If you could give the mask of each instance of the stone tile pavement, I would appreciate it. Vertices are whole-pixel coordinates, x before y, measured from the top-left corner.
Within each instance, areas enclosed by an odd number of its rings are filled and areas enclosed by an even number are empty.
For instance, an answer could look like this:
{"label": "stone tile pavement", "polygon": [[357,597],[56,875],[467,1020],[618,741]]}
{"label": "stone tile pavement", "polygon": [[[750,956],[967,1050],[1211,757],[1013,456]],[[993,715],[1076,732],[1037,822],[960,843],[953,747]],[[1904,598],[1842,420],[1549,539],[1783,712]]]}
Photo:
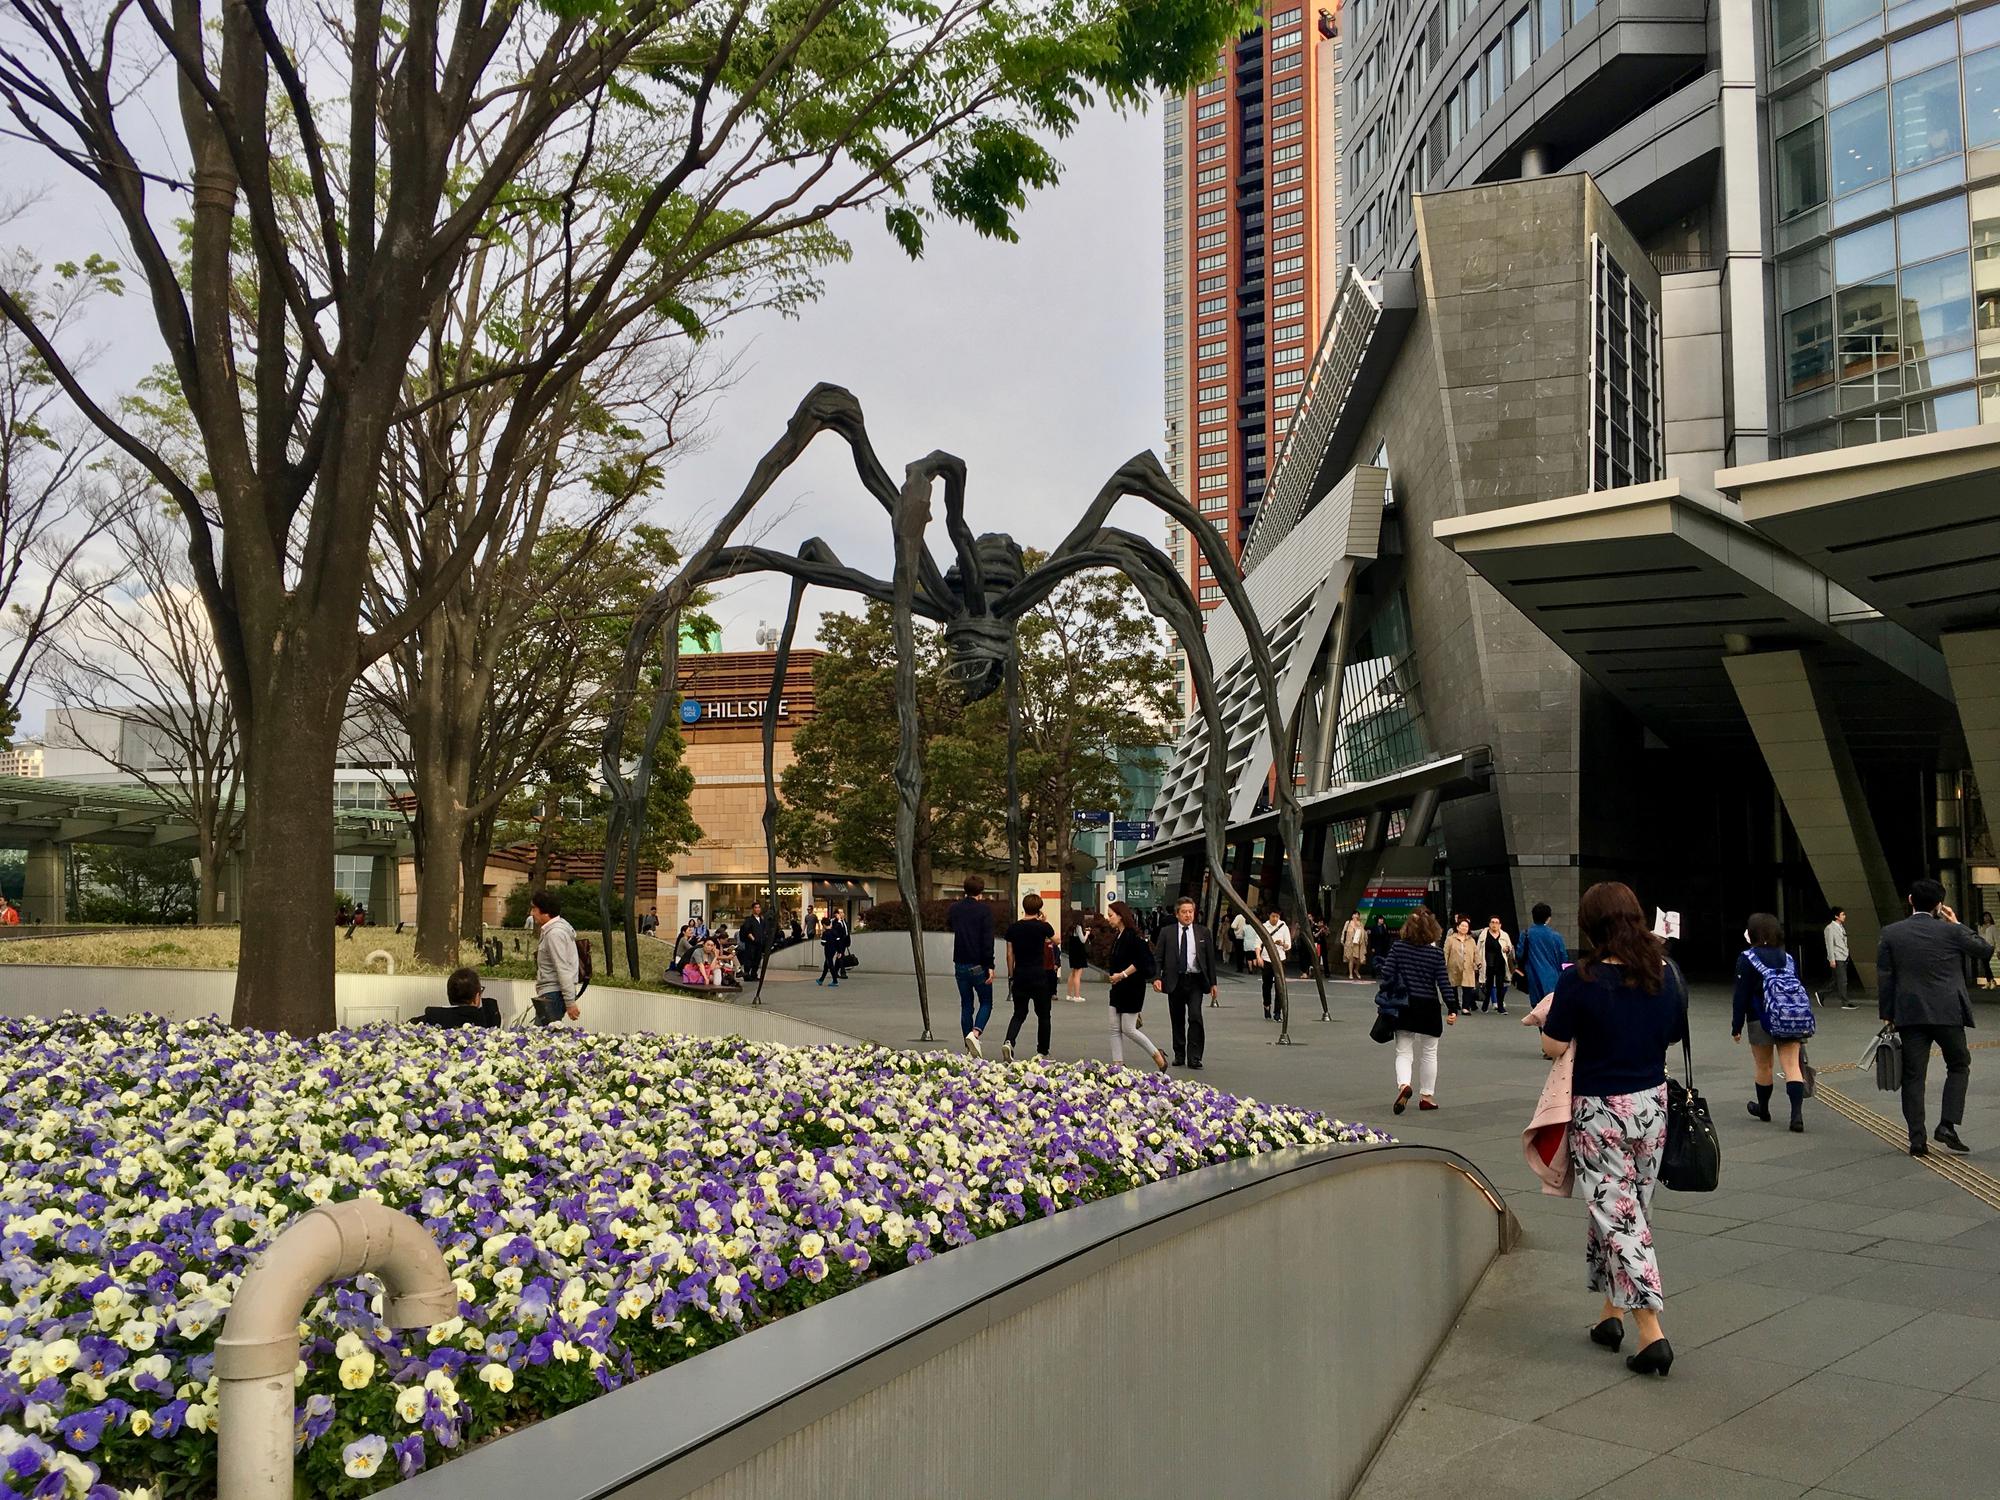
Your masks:
{"label": "stone tile pavement", "polygon": [[[1418,1494],[1557,1500],[1619,1494],[1674,1500],[1798,1497],[1939,1500],[2000,1493],[2000,1211],[1814,1099],[1802,1136],[1748,1117],[1749,1053],[1730,1044],[1726,995],[1696,994],[1696,1076],[1723,1133],[1723,1185],[1715,1195],[1658,1194],[1654,1223],[1669,1300],[1663,1322],[1677,1353],[1671,1377],[1642,1379],[1584,1337],[1597,1303],[1583,1288],[1581,1203],[1542,1196],[1522,1163],[1518,1140],[1545,1073],[1532,1033],[1512,1015],[1469,1017],[1447,1031],[1441,1051],[1440,1112],[1391,1117],[1391,1051],[1367,1041],[1372,985],[1333,985],[1334,1021],[1298,1020],[1299,1047],[1277,1048],[1251,983],[1230,977],[1210,1012],[1207,1070],[1187,1076],[1233,1092],[1309,1105],[1463,1153],[1500,1185],[1524,1230],[1519,1250],[1494,1264],[1356,1493],[1359,1500]],[[915,988],[907,975],[861,974],[835,992],[817,987],[780,957],[766,990],[767,1004],[895,1045],[919,1045]],[[2000,1175],[2000,1051],[1974,1050],[1972,1101],[1963,1129],[1973,1166]],[[1088,1004],[1056,1003],[1054,1056],[1108,1057],[1103,983],[1091,983]],[[1855,1059],[1875,1025],[1866,1010],[1823,1012],[1813,1060],[1823,1068]],[[1896,1103],[1851,1071],[1822,1080],[1901,1133]],[[934,1031],[957,1044],[957,999],[949,974],[932,984]],[[987,1056],[996,1057],[1009,1009],[1003,995],[988,1029]],[[1147,1032],[1168,1045],[1164,1003],[1145,1013]],[[1293,986],[1299,1013],[1317,1012],[1309,984]],[[2000,1038],[2000,1006],[1979,1008],[1991,1038]],[[1933,1060],[1932,1122],[1943,1068]]]}

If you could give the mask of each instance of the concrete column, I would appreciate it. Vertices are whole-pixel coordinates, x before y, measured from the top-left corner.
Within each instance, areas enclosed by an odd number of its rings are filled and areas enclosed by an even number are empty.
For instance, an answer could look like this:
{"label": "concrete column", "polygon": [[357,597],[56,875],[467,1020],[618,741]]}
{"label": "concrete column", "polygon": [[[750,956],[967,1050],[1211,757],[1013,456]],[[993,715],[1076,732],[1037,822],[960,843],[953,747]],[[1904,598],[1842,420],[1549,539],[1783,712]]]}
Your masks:
{"label": "concrete column", "polygon": [[1547,175],[1551,171],[1549,149],[1546,145],[1534,144],[1524,148],[1521,163],[1521,177],[1525,179],[1536,178]]}
{"label": "concrete column", "polygon": [[1847,907],[1851,955],[1866,984],[1874,982],[1874,962],[1881,926],[1902,914],[1902,905],[1839,723],[1814,681],[1810,665],[1799,650],[1779,650],[1724,657],[1724,664],[1780,796],[1824,894],[1831,903]]}
{"label": "concrete column", "polygon": [[[1975,781],[1982,798],[1989,827],[2000,819],[2000,628],[1944,634],[1940,642],[1946,662]],[[1960,912],[1970,920],[1977,915]]]}
{"label": "concrete column", "polygon": [[393,854],[379,854],[372,857],[368,903],[370,925],[383,925],[394,927],[400,920],[400,874],[398,857]]}
{"label": "concrete column", "polygon": [[27,844],[25,874],[21,913],[23,922],[59,925],[67,921],[66,903],[68,847],[51,840],[36,840]]}
{"label": "concrete column", "polygon": [[1770,453],[1770,367],[1765,283],[1770,256],[1766,241],[1762,135],[1756,55],[1760,8],[1746,0],[1724,0],[1718,11],[1721,137],[1724,144],[1720,214],[1725,262],[1724,289],[1730,356],[1728,376],[1730,463],[1749,464],[1764,460]]}

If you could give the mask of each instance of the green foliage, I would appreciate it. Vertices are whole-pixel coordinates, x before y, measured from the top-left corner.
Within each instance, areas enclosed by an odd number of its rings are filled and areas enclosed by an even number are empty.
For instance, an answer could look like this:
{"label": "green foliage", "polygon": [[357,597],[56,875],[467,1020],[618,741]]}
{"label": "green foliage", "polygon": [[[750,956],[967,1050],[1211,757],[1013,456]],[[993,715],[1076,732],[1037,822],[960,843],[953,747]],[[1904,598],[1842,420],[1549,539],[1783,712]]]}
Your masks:
{"label": "green foliage", "polygon": [[187,851],[174,849],[81,844],[70,846],[82,899],[75,917],[87,923],[176,924],[194,921],[199,888]]}
{"label": "green foliage", "polygon": [[[586,933],[596,929],[599,921],[598,898],[600,882],[572,881],[549,887],[559,900],[563,917],[579,930]],[[523,927],[533,895],[525,884],[510,892],[504,905],[504,922],[510,928]],[[612,918],[615,925],[624,920],[624,899],[615,889],[612,896]]]}

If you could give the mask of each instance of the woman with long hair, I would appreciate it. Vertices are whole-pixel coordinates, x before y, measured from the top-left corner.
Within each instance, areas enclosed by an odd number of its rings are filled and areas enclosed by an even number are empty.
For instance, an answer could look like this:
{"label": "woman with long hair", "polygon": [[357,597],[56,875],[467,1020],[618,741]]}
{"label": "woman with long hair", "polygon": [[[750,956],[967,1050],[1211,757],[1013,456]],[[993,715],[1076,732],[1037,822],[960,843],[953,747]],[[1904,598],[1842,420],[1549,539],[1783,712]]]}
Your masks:
{"label": "woman with long hair", "polygon": [[1367,929],[1358,910],[1350,915],[1341,932],[1342,955],[1347,971],[1347,980],[1359,981],[1361,966],[1368,953]]}
{"label": "woman with long hair", "polygon": [[1394,1043],[1397,1090],[1392,1112],[1402,1114],[1416,1088],[1420,1111],[1439,1109],[1435,1098],[1439,1045],[1445,1024],[1455,1024],[1458,1008],[1456,993],[1449,984],[1444,957],[1438,946],[1441,932],[1437,919],[1427,908],[1420,907],[1405,919],[1378,973],[1381,988],[1404,998],[1404,1007],[1396,1014]]}
{"label": "woman with long hair", "polygon": [[1128,1038],[1138,1043],[1152,1058],[1157,1069],[1165,1073],[1168,1067],[1166,1055],[1138,1027],[1149,980],[1155,971],[1155,961],[1136,912],[1123,900],[1112,902],[1108,913],[1117,930],[1108,967],[1110,982],[1111,1055],[1113,1063],[1124,1063],[1123,1042]]}
{"label": "woman with long hair", "polygon": [[1065,960],[1068,968],[1067,989],[1068,998],[1073,1002],[1081,1003],[1084,999],[1083,986],[1084,973],[1089,966],[1087,935],[1083,912],[1078,911],[1071,922],[1065,941]]}
{"label": "woman with long hair", "polygon": [[1744,936],[1748,947],[1740,954],[1736,966],[1733,999],[1732,1041],[1741,1044],[1747,1026],[1752,1054],[1755,1098],[1746,1106],[1751,1116],[1767,1123],[1772,1119],[1770,1103],[1774,1088],[1774,1063],[1784,1072],[1792,1133],[1802,1133],[1805,1090],[1803,1063],[1804,1038],[1777,1039],[1768,1031],[1765,1010],[1765,975],[1791,972],[1794,963],[1784,947],[1782,923],[1774,914],[1759,912],[1749,916]]}
{"label": "woman with long hair", "polygon": [[1603,882],[1588,888],[1579,906],[1578,924],[1585,955],[1560,974],[1543,1027],[1542,1051],[1553,1060],[1575,1049],[1572,1084],[1573,1110],[1569,1146],[1588,1208],[1586,1253],[1590,1289],[1605,1299],[1589,1337],[1604,1348],[1619,1349],[1627,1311],[1639,1325],[1640,1349],[1626,1360],[1634,1372],[1668,1374],[1674,1354],[1661,1325],[1665,1294],[1647,1217],[1666,1138],[1666,1051],[1687,1036],[1686,989],[1678,971],[1667,962],[1662,941],[1648,930],[1640,903],[1624,883]]}

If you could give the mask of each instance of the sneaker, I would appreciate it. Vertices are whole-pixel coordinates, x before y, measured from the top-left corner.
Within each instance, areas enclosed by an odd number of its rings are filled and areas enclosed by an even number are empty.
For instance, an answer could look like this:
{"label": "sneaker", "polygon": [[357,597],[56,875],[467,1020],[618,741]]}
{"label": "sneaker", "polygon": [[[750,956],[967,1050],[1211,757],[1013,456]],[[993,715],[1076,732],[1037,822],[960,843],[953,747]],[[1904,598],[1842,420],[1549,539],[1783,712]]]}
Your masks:
{"label": "sneaker", "polygon": [[824,975],[820,978],[816,978],[815,982],[816,986],[823,986],[825,983]]}
{"label": "sneaker", "polygon": [[1972,1148],[1963,1142],[1959,1136],[1955,1125],[1942,1124],[1933,1131],[1933,1139],[1959,1154],[1968,1154]]}
{"label": "sneaker", "polygon": [[964,1038],[964,1046],[968,1055],[977,1058],[984,1057],[979,1032],[975,1030],[966,1034]]}
{"label": "sneaker", "polygon": [[1850,1011],[1858,1009],[1858,1005],[1852,1002],[1844,1002],[1840,1008],[1844,1011]]}
{"label": "sneaker", "polygon": [[1014,1049],[1012,1041],[1003,1041],[1001,1057],[1004,1062],[1011,1062],[1014,1058]]}

